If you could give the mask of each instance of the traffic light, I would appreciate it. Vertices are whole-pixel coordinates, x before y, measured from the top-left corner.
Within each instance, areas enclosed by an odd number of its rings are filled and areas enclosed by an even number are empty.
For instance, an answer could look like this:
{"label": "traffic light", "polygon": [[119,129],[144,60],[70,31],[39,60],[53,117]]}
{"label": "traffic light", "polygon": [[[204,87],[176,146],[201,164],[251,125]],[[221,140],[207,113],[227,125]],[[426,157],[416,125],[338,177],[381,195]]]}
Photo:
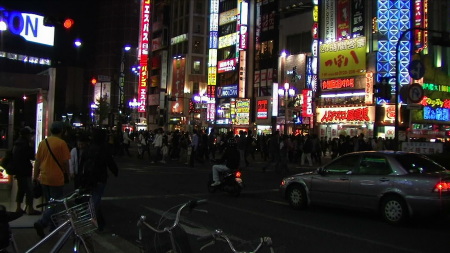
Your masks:
{"label": "traffic light", "polygon": [[61,26],[68,30],[72,28],[73,27],[75,23],[73,19],[69,18],[61,19],[62,18],[57,18],[53,16],[45,16],[43,22],[44,26],[54,27],[57,26]]}
{"label": "traffic light", "polygon": [[63,27],[66,29],[70,29],[72,28],[74,24],[74,20],[70,18],[66,18],[63,23]]}
{"label": "traffic light", "polygon": [[90,81],[92,85],[95,85],[97,83],[97,79],[94,77],[90,79],[92,80]]}

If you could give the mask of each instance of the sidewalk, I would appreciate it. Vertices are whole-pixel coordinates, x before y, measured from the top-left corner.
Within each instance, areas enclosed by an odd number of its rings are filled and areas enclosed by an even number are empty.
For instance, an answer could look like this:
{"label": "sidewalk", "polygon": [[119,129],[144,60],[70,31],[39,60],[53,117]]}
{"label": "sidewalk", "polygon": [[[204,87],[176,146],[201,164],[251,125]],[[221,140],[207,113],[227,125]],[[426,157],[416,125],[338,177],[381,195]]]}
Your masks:
{"label": "sidewalk", "polygon": [[[15,221],[10,222],[10,226],[15,240],[19,250],[19,252],[24,252],[35,244],[40,240],[33,226],[34,224],[41,216],[39,215],[30,216],[25,214]],[[105,229],[106,230],[100,233],[95,232],[92,234],[93,244],[95,252],[121,253],[124,252],[140,252],[138,247]],[[16,183],[18,182],[14,180],[10,195],[0,200],[0,204],[5,206],[8,211],[15,211],[15,199],[17,188]],[[55,239],[50,240],[42,245],[40,249],[35,251],[35,252],[49,253],[57,241],[60,235],[54,235]],[[61,251],[62,253],[69,252],[74,252],[71,248],[72,241],[70,238],[69,240]],[[35,200],[35,205],[41,202]]]}
{"label": "sidewalk", "polygon": [[[12,229],[13,235],[20,252],[24,252],[38,242],[39,239],[33,226],[34,222],[41,216],[33,216],[23,215],[22,217],[10,223]],[[93,243],[95,252],[121,253],[124,252],[139,252],[139,248],[131,243],[107,231],[99,233],[94,232],[92,235]],[[50,251],[57,241],[59,235],[55,235],[55,239],[50,240],[41,246],[36,252],[46,253]],[[64,246],[61,252],[73,252],[72,248],[72,240],[70,239]]]}

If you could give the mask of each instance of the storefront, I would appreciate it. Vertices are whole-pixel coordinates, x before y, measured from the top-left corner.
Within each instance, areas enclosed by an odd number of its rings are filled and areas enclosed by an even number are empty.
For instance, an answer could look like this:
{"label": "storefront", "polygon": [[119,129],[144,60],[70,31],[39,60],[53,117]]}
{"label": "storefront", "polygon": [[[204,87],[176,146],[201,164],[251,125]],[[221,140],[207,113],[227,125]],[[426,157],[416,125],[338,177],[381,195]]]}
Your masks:
{"label": "storefront", "polygon": [[366,136],[369,137],[373,135],[375,116],[375,106],[354,106],[352,107],[322,107],[316,109],[317,121],[319,129],[319,137],[333,138],[337,138],[341,135],[347,136],[357,136],[362,133]]}

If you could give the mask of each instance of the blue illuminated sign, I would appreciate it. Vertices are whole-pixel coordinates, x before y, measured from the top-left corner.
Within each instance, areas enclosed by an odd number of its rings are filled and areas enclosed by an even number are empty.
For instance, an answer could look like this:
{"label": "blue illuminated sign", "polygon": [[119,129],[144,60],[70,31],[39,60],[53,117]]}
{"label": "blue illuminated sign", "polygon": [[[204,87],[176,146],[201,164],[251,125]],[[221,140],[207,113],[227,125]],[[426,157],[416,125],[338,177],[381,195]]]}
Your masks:
{"label": "blue illuminated sign", "polygon": [[223,86],[217,87],[217,98],[230,98],[237,97],[238,95],[238,85],[237,84],[233,85]]}
{"label": "blue illuminated sign", "polygon": [[54,33],[55,27],[50,27],[44,26],[44,17],[39,15],[28,13],[23,13],[16,11],[11,11],[4,8],[0,6],[0,30],[7,30],[11,33],[22,37],[26,40],[31,42],[53,46],[54,44]]}
{"label": "blue illuminated sign", "polygon": [[426,120],[448,121],[449,121],[450,118],[449,113],[450,115],[450,110],[447,108],[443,108],[437,107],[439,108],[435,108],[428,106],[427,106],[423,108],[423,118]]}

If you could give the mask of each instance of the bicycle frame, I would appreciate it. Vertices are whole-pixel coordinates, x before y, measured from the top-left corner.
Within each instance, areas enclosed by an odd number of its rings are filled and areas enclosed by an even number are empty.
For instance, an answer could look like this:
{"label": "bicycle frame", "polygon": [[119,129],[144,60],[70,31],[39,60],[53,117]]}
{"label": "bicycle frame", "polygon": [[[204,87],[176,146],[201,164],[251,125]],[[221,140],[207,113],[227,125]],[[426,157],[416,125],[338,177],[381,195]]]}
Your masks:
{"label": "bicycle frame", "polygon": [[189,207],[190,210],[194,209],[198,204],[204,203],[207,201],[205,200],[193,200],[181,205],[178,209],[176,215],[176,217],[173,224],[167,227],[162,228],[164,229],[159,229],[152,226],[145,221],[146,220],[146,216],[141,216],[139,219],[137,224],[138,228],[138,242],[142,242],[142,225],[150,229],[154,232],[158,234],[161,234],[166,232],[169,234],[172,250],[167,252],[176,253],[178,253],[175,239],[173,235],[172,231],[178,226],[180,218],[180,215],[182,211],[185,207]]}
{"label": "bicycle frame", "polygon": [[[65,230],[64,234],[61,236],[51,250],[50,253],[55,253],[60,252],[63,247],[66,243],[69,238],[74,237],[74,243],[72,249],[74,253],[79,253],[80,241],[83,246],[86,252],[87,253],[91,253],[85,239],[82,234],[75,225],[77,221],[74,217],[79,210],[83,211],[81,208],[86,208],[80,204],[73,207],[69,207],[68,202],[69,200],[78,198],[79,197],[91,197],[87,194],[79,194],[81,191],[77,190],[71,195],[63,199],[57,200],[50,200],[50,203],[41,204],[42,206],[63,203],[65,208],[63,212],[56,214],[62,217],[67,216],[58,227],[25,252],[30,253],[34,252],[42,246],[46,242],[60,232]],[[18,253],[18,247],[12,235],[11,240],[12,247],[15,253]],[[76,206],[78,210],[73,210]],[[86,231],[82,231],[83,233],[87,233]]]}

